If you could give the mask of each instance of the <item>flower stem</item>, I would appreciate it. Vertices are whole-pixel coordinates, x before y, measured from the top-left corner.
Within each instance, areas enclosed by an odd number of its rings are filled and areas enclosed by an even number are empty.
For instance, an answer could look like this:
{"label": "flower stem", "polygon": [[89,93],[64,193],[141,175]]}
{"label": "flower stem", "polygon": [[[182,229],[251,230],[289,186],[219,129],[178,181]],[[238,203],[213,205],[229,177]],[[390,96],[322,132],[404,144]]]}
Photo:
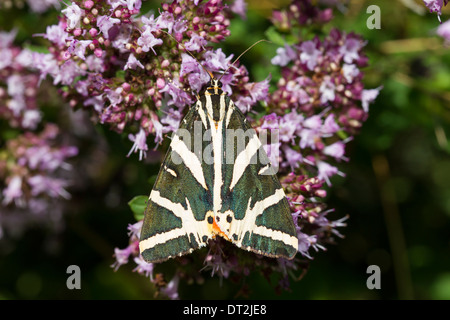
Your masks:
{"label": "flower stem", "polygon": [[372,157],[372,163],[378,186],[388,235],[390,246],[398,294],[398,298],[402,300],[411,300],[414,296],[410,270],[402,224],[397,203],[395,187],[390,183],[391,177],[388,160],[385,155],[379,154]]}

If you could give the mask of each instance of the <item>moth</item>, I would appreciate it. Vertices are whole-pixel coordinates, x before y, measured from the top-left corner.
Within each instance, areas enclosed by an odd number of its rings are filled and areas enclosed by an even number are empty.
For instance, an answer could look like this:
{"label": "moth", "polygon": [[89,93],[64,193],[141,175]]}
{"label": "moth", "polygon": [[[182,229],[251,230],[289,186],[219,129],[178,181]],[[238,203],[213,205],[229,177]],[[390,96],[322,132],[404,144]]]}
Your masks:
{"label": "moth", "polygon": [[242,249],[273,258],[282,257],[292,260],[298,249],[298,239],[288,201],[260,140],[244,115],[222,89],[222,83],[208,70],[211,80],[202,90],[197,97],[197,101],[189,110],[181,122],[178,130],[173,134],[171,143],[149,197],[142,226],[139,246],[142,257],[149,263],[161,262],[174,257],[184,255],[207,245],[211,239],[222,237]]}

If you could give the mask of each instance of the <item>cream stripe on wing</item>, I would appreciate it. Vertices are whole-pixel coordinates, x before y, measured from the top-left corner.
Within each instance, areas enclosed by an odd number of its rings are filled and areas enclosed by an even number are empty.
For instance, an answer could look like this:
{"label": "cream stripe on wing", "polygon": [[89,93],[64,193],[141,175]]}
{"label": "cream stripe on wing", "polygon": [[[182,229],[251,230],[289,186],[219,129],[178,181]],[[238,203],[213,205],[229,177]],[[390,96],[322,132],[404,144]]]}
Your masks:
{"label": "cream stripe on wing", "polygon": [[216,130],[212,119],[210,119],[211,125],[211,135],[214,153],[214,171],[213,182],[214,180],[213,189],[213,210],[215,214],[220,210],[222,205],[221,192],[222,187],[223,183],[222,164],[222,157],[223,141],[222,136],[223,126],[222,121],[218,121],[218,125]]}
{"label": "cream stripe on wing", "polygon": [[213,111],[212,104],[212,100],[210,95],[205,95],[205,99],[206,109],[209,116],[211,119],[213,116]]}
{"label": "cream stripe on wing", "polygon": [[146,239],[140,241],[139,244],[140,253],[141,253],[146,250],[154,247],[159,244],[162,244],[172,239],[178,238],[178,237],[186,235],[185,231],[181,228],[176,228],[178,229],[173,229],[169,231],[155,235]]}
{"label": "cream stripe on wing", "polygon": [[226,128],[228,128],[230,120],[231,120],[231,117],[234,111],[234,107],[231,101],[230,100],[229,106],[227,111],[226,120]]}
{"label": "cream stripe on wing", "polygon": [[205,129],[207,128],[207,122],[205,113],[203,109],[200,101],[198,101],[197,104],[197,110],[202,122]]}
{"label": "cream stripe on wing", "polygon": [[195,178],[206,191],[208,189],[205,180],[201,163],[197,156],[187,148],[186,144],[181,140],[179,139],[178,135],[175,135],[172,141],[170,146],[172,150],[176,152],[181,158],[186,166]]}
{"label": "cream stripe on wing", "polygon": [[274,240],[282,241],[284,243],[290,245],[295,248],[298,249],[298,238],[290,235],[281,231],[277,230],[270,229],[264,226],[255,226],[252,230],[254,234],[259,234],[257,235],[268,237]]}
{"label": "cream stripe on wing", "polygon": [[172,212],[176,216],[180,218],[182,222],[182,228],[175,228],[171,230],[154,235],[144,240],[140,241],[139,245],[141,254],[145,250],[153,247],[159,244],[162,244],[172,239],[182,236],[193,234],[199,246],[206,245],[201,238],[206,235],[209,239],[210,235],[207,222],[203,221],[197,221],[195,218],[187,198],[186,199],[187,208],[185,209],[182,204],[173,202],[169,199],[161,197],[159,190],[153,190],[150,195],[149,200],[162,207]]}
{"label": "cream stripe on wing", "polygon": [[279,240],[296,248],[298,247],[298,240],[297,238],[278,230],[272,230],[262,226],[255,226],[257,216],[261,215],[267,208],[278,203],[285,198],[285,194],[282,188],[275,190],[274,194],[263,199],[255,203],[254,207],[250,208],[251,199],[250,197],[244,219],[240,220],[234,220],[231,224],[230,235],[236,234],[238,237],[235,243],[239,246],[242,246],[242,241],[244,236],[247,231],[260,235],[266,236],[274,239]]}
{"label": "cream stripe on wing", "polygon": [[254,156],[261,146],[261,143],[257,135],[254,133],[245,148],[236,158],[235,163],[233,169],[233,174],[229,189],[232,190],[237,183],[240,179],[247,168],[250,164],[252,157]]}

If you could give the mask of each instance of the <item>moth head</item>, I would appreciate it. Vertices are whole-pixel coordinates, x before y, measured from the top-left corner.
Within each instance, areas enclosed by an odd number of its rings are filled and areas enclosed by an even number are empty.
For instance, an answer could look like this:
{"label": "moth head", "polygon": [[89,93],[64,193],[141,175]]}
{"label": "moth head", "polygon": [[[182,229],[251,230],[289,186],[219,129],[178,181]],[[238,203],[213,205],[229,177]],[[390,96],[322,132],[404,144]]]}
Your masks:
{"label": "moth head", "polygon": [[221,81],[215,78],[212,78],[210,82],[210,87],[214,88],[218,88],[218,89],[222,88],[222,84]]}
{"label": "moth head", "polygon": [[222,87],[223,85],[221,81],[216,78],[212,76],[209,82],[208,82],[202,87],[201,91],[202,93],[208,91],[212,94],[217,94],[222,92]]}

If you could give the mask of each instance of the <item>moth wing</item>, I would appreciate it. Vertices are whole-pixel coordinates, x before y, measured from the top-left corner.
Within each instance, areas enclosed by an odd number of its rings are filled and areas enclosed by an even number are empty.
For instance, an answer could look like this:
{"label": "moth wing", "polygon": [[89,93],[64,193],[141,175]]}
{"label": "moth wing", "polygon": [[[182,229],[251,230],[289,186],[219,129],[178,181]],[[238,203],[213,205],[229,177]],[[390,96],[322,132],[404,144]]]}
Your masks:
{"label": "moth wing", "polygon": [[[271,257],[283,257],[292,260],[298,249],[298,239],[289,204],[282,187],[255,131],[247,122],[241,111],[230,102],[229,112],[232,112],[225,126],[233,132],[243,131],[244,136],[226,137],[227,142],[234,140],[234,162],[229,160],[225,159],[224,186],[222,193],[222,209],[216,220],[220,228],[227,236],[230,241],[239,247],[259,254]],[[244,148],[239,148],[239,139],[244,139]],[[230,152],[229,146],[224,154]]]}
{"label": "moth wing", "polygon": [[173,257],[189,253],[196,249],[205,246],[208,240],[212,235],[205,218],[206,213],[212,209],[212,200],[210,191],[210,181],[206,181],[203,171],[207,169],[193,150],[192,146],[196,138],[194,134],[194,126],[198,124],[200,120],[197,110],[198,104],[192,107],[181,122],[179,129],[173,134],[171,143],[152,190],[150,194],[144,216],[139,245],[141,254],[147,262],[161,262]]}

